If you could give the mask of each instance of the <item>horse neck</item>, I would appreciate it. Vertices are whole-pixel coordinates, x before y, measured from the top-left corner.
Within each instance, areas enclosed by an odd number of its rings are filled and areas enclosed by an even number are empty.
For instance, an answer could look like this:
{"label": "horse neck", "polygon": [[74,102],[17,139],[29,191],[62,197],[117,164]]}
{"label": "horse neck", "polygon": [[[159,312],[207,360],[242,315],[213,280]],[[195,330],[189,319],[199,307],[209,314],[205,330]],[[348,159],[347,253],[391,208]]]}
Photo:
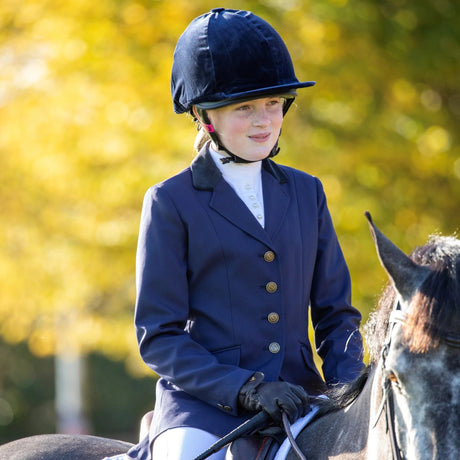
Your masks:
{"label": "horse neck", "polygon": [[[324,402],[324,406],[320,404],[320,415],[309,425],[304,429],[297,439],[300,447],[305,454],[307,458],[318,459],[332,458],[342,460],[353,458],[353,460],[366,460],[369,430],[370,408],[372,385],[372,374],[370,374],[359,395],[350,403],[343,407],[344,401],[333,403],[332,400]],[[294,459],[294,453],[288,459]]]}
{"label": "horse neck", "polygon": [[[345,407],[332,409],[329,405],[324,406],[324,412],[302,431],[297,440],[300,447],[305,454],[307,458],[333,458],[337,460],[378,460],[391,458],[390,446],[385,429],[385,418],[384,414],[377,419],[378,410],[382,399],[381,381],[379,368],[373,366],[361,391],[354,401]],[[292,459],[296,458],[294,454],[290,454],[287,458]],[[376,427],[372,425],[377,420]]]}
{"label": "horse neck", "polygon": [[[388,438],[385,421],[385,414],[381,413],[380,409],[383,397],[382,388],[382,374],[380,366],[372,365],[366,382],[362,390],[356,399],[348,406],[338,411],[335,416],[335,423],[340,425],[341,438],[349,438],[349,451],[354,453],[353,460],[380,460],[383,458],[391,458],[391,447]],[[337,459],[349,458],[345,456]]]}

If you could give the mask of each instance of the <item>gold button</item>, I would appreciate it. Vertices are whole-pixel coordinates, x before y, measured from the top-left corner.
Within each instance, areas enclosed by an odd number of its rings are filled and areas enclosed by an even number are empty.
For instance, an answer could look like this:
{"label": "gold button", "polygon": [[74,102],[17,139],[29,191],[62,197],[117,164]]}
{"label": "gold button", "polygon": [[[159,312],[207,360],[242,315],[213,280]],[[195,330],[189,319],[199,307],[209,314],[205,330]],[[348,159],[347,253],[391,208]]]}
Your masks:
{"label": "gold button", "polygon": [[270,293],[272,293],[276,292],[278,287],[276,283],[272,281],[271,281],[266,284],[266,291]]}
{"label": "gold button", "polygon": [[269,346],[269,351],[274,354],[276,354],[280,351],[280,347],[279,343],[275,342],[271,342]]}
{"label": "gold button", "polygon": [[273,251],[268,251],[266,252],[265,253],[263,257],[266,262],[271,262],[275,259],[275,255]]}
{"label": "gold button", "polygon": [[275,312],[271,312],[268,316],[268,321],[273,324],[277,323],[279,320],[279,315]]}

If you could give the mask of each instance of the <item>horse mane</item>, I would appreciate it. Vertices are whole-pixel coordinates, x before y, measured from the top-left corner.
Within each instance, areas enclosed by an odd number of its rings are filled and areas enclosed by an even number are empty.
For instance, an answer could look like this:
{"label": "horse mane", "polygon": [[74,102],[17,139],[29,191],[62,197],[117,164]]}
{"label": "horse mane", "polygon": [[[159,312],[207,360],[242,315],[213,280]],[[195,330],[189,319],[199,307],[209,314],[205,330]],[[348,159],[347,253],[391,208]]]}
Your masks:
{"label": "horse mane", "polygon": [[352,381],[344,384],[339,384],[331,386],[325,393],[328,399],[318,398],[315,401],[315,405],[319,406],[318,416],[349,406],[361,393],[368,379],[372,366],[366,366],[361,373],[359,377]]}
{"label": "horse mane", "polygon": [[450,335],[458,336],[459,324],[458,319],[460,312],[460,241],[453,237],[447,237],[435,236],[426,245],[414,251],[413,260],[422,265],[427,265],[433,270],[421,286],[412,300],[409,308],[407,320],[404,326],[404,336],[409,345],[410,351],[417,353],[424,353],[438,346],[441,338]]}
{"label": "horse mane", "polygon": [[[422,284],[410,303],[407,319],[404,325],[404,337],[411,351],[415,353],[424,353],[438,345],[442,337],[448,335],[454,335],[458,338],[460,311],[460,240],[452,236],[443,236],[435,235],[430,238],[426,245],[415,248],[409,256],[416,263],[430,267],[432,271]],[[389,316],[394,307],[398,294],[390,281],[384,288],[379,298],[376,309],[372,312],[363,328],[365,340],[369,355],[369,364],[358,378],[352,382],[333,387],[326,393],[329,399],[319,402],[321,414],[345,407],[352,403],[361,392],[369,376],[371,370],[380,357],[383,344],[388,333],[389,323]]]}

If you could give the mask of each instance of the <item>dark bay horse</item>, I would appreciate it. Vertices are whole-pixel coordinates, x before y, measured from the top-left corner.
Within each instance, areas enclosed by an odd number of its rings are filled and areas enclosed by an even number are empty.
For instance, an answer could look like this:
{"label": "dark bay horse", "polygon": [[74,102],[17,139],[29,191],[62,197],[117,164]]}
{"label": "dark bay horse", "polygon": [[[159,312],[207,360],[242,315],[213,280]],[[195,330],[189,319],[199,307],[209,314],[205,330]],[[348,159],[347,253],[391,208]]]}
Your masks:
{"label": "dark bay horse", "polygon": [[[319,414],[297,437],[297,443],[308,460],[457,460],[460,456],[460,240],[453,237],[433,237],[425,246],[415,249],[409,258],[377,229],[367,214],[379,257],[391,281],[380,299],[378,309],[373,313],[365,326],[366,342],[370,352],[370,365],[356,381],[332,390],[328,399],[321,403]],[[132,445],[119,441],[89,436],[44,435],[22,439],[0,446],[0,460],[100,460],[105,456],[126,452]],[[286,460],[298,460],[295,452],[289,452]]]}

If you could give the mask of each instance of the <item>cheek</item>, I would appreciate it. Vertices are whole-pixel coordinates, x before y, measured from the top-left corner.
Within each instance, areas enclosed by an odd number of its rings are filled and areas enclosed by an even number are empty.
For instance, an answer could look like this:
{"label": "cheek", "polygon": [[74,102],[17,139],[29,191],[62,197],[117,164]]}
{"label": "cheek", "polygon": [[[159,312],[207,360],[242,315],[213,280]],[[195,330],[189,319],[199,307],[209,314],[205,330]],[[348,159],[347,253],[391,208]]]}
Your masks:
{"label": "cheek", "polygon": [[278,121],[279,126],[281,126],[284,120],[284,114],[283,116],[282,111],[277,118],[277,123]]}
{"label": "cheek", "polygon": [[230,123],[226,123],[225,125],[220,124],[220,130],[219,127],[216,128],[217,132],[221,138],[231,141],[238,141],[241,137],[245,135],[248,129],[248,124],[240,120],[234,120]]}
{"label": "cheek", "polygon": [[215,130],[220,137],[225,137],[230,138],[244,130],[244,122],[236,117],[233,117],[226,113],[218,113],[216,110],[216,113],[209,113],[209,117],[212,125]]}
{"label": "cheek", "polygon": [[279,114],[281,115],[272,118],[272,126],[278,130],[281,130],[284,118],[282,114]]}

